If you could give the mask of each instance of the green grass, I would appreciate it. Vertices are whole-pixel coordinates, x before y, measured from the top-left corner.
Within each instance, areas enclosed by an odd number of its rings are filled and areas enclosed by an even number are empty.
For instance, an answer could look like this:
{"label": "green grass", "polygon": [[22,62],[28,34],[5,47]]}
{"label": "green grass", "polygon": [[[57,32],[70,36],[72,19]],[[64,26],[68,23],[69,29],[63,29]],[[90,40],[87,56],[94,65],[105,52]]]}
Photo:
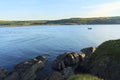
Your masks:
{"label": "green grass", "polygon": [[102,79],[101,79],[95,76],[87,74],[77,74],[79,75],[74,75],[68,78],[67,80],[104,80]]}

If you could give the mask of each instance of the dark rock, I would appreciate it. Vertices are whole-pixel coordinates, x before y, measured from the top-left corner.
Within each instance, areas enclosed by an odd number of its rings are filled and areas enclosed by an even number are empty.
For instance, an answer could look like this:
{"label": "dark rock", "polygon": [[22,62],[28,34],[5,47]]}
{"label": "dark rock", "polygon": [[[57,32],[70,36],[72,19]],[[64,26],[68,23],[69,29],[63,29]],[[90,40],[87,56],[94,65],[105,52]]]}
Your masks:
{"label": "dark rock", "polygon": [[81,52],[85,54],[85,59],[87,59],[91,54],[95,52],[96,48],[90,47],[86,48],[81,49]]}
{"label": "dark rock", "polygon": [[44,56],[37,56],[35,59],[39,61],[40,59],[43,63],[44,62],[48,59]]}
{"label": "dark rock", "polygon": [[[81,52],[83,53],[80,54],[84,60],[83,60],[81,64],[78,65],[75,69],[75,73],[89,73],[89,68],[88,70],[89,65],[86,65],[84,62],[89,59],[90,56],[95,52],[96,48],[90,47],[86,48],[81,49]],[[91,64],[90,62],[89,64]]]}
{"label": "dark rock", "polygon": [[67,67],[74,66],[81,62],[83,61],[81,60],[83,60],[81,55],[74,52],[66,52],[66,53],[59,55],[53,63],[52,66],[53,69],[61,71],[62,70]]}
{"label": "dark rock", "polygon": [[13,71],[14,72],[9,73],[5,78],[4,80],[19,80],[19,76],[18,73]]}
{"label": "dark rock", "polygon": [[48,79],[45,80],[63,80],[63,77],[61,73],[56,71],[53,71],[51,75],[50,75]]}
{"label": "dark rock", "polygon": [[66,67],[68,68],[64,68],[61,72],[63,76],[64,79],[66,80],[68,77],[73,75],[74,73],[74,71],[72,67]]}
{"label": "dark rock", "polygon": [[0,80],[4,79],[7,75],[8,74],[7,70],[6,70],[2,68],[0,68]]}
{"label": "dark rock", "polygon": [[51,75],[48,75],[50,76],[46,79],[44,80],[65,80],[70,76],[74,74],[74,72],[72,68],[73,67],[66,67],[68,68],[65,68],[61,71],[53,71]]}
{"label": "dark rock", "polygon": [[88,70],[89,65],[86,66],[84,63],[84,61],[76,67],[74,71],[77,75],[79,73],[86,74],[90,73],[89,68]]}
{"label": "dark rock", "polygon": [[5,80],[35,80],[36,76],[36,72],[43,68],[45,63],[47,59],[46,58],[42,56],[39,56],[34,59],[32,59],[28,61],[22,62],[18,64],[14,67],[14,71],[8,74],[5,78]]}

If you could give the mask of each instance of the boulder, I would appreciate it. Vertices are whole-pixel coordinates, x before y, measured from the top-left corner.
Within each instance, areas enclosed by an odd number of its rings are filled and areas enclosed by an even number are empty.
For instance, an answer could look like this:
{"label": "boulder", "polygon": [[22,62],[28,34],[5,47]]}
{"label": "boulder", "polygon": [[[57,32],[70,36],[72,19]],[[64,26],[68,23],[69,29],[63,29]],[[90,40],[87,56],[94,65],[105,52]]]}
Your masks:
{"label": "boulder", "polygon": [[6,76],[4,80],[19,80],[19,76],[18,73],[13,71],[14,72],[11,72]]}
{"label": "boulder", "polygon": [[38,61],[46,62],[47,58],[44,56],[37,56],[35,59]]}
{"label": "boulder", "polygon": [[57,71],[53,71],[51,75],[50,75],[48,79],[45,80],[63,80],[63,77],[61,73]]}
{"label": "boulder", "polygon": [[73,67],[66,67],[68,68],[64,68],[62,71],[58,72],[60,71],[53,71],[51,75],[49,75],[48,79],[45,80],[65,80],[70,76],[74,74],[74,72],[72,68]]}
{"label": "boulder", "polygon": [[[89,73],[89,69],[87,68],[91,65],[86,65],[84,62],[89,59],[91,55],[95,52],[96,48],[90,47],[85,48],[81,49],[82,54],[81,52],[80,55],[81,55],[83,59],[82,63],[79,64],[75,69],[75,73]],[[90,62],[89,64],[91,64]]]}
{"label": "boulder", "polygon": [[65,80],[70,76],[74,75],[74,71],[72,67],[66,67],[68,68],[64,68],[61,72],[63,76],[63,77]]}
{"label": "boulder", "polygon": [[67,67],[71,67],[76,65],[81,62],[83,61],[81,60],[83,60],[81,55],[74,52],[66,52],[66,53],[59,55],[53,63],[52,66],[53,69],[61,71],[62,70]]}
{"label": "boulder", "polygon": [[91,54],[95,52],[96,48],[90,47],[86,48],[81,49],[81,51],[82,53],[80,54],[85,54],[85,59],[87,59]]}
{"label": "boulder", "polygon": [[42,56],[39,56],[34,59],[32,59],[28,61],[22,62],[18,64],[14,67],[14,71],[7,75],[7,77],[5,77],[5,80],[35,80],[36,76],[36,72],[43,68],[45,63],[47,59],[46,58]]}
{"label": "boulder", "polygon": [[8,74],[7,70],[6,70],[2,68],[0,68],[0,80],[4,79],[7,75]]}
{"label": "boulder", "polygon": [[44,80],[65,80],[70,76],[74,74],[74,71],[72,67],[68,67],[66,68],[65,68],[61,71],[57,71],[53,70],[52,74],[46,79]]}

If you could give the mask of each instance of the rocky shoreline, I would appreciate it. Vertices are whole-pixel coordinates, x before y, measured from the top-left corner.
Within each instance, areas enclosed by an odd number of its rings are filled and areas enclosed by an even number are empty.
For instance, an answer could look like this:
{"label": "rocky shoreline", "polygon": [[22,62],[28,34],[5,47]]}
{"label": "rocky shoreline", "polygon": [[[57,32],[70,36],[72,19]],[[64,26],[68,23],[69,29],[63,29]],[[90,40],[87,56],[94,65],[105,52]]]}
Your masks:
{"label": "rocky shoreline", "polygon": [[[82,62],[84,58],[85,54],[84,53],[88,54],[87,55],[92,53],[93,50],[91,50],[95,48],[89,47],[91,48],[82,49],[81,51],[85,52],[80,54],[79,54],[75,52],[67,52],[58,56],[57,57],[53,62],[51,65],[52,65],[52,71],[51,73],[53,74],[51,74],[44,79],[45,80],[57,80],[57,77],[60,80],[61,80],[65,79],[71,75],[73,75],[76,67],[78,66],[78,64]],[[37,56],[37,57],[28,61],[25,61],[18,64],[14,66],[14,70],[10,72],[2,68],[0,68],[0,80],[36,80],[36,76],[37,72],[39,72],[43,67],[44,69],[45,64],[47,60],[47,58],[43,56]]]}
{"label": "rocky shoreline", "polygon": [[18,64],[15,66],[14,65],[14,70],[12,72],[8,72],[8,71],[2,68],[0,70],[0,80],[35,80],[37,71],[40,71],[43,67],[44,69],[45,63],[47,60],[48,59],[43,56],[37,56],[37,57],[28,61],[22,62]]}
{"label": "rocky shoreline", "polygon": [[[51,65],[52,70],[51,73],[47,73],[50,75],[46,75],[46,77],[38,79],[35,77],[37,77],[37,73],[41,71],[44,67],[48,59],[46,57],[42,56],[38,56],[35,58],[28,61],[22,62],[14,66],[14,70],[12,72],[8,72],[8,71],[2,68],[0,68],[0,80],[69,80],[68,78],[77,74],[88,74],[93,75],[98,77],[100,78],[90,79],[93,80],[119,80],[120,78],[120,53],[120,47],[119,49],[120,44],[120,40],[111,40],[105,42],[96,48],[91,47],[85,48],[81,50],[81,53],[71,52],[66,52],[57,56],[55,60],[53,61]],[[72,80],[80,80],[78,79],[69,79]],[[90,77],[89,75],[86,76]],[[44,77],[42,76],[41,76],[39,77]],[[85,80],[90,80],[88,79],[87,79]]]}
{"label": "rocky shoreline", "polygon": [[[54,63],[50,65],[52,65],[52,71],[51,73],[53,74],[51,74],[44,79],[45,80],[57,80],[57,77],[60,80],[66,79],[71,75],[75,74],[75,69],[81,62],[82,64],[83,59],[84,59],[90,54],[92,54],[94,50],[94,48],[90,47],[88,48],[83,49],[80,51],[85,52],[80,54],[79,54],[75,52],[67,52],[58,56],[57,57],[53,62]],[[44,68],[45,64],[47,60],[47,58],[43,56],[37,56],[37,57],[28,61],[25,61],[18,64],[14,66],[14,70],[10,72],[2,68],[0,68],[0,80],[37,80],[36,77],[37,72],[40,72],[41,69]],[[86,57],[85,56],[86,54]]]}

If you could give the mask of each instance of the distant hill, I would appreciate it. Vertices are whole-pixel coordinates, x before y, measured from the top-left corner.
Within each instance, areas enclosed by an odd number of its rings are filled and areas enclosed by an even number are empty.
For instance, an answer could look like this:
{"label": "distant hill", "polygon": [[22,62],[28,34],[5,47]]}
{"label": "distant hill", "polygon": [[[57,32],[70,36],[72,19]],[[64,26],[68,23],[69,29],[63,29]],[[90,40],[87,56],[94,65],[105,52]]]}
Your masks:
{"label": "distant hill", "polygon": [[54,20],[38,20],[24,21],[2,21],[1,19],[0,23],[0,26],[20,26],[35,25],[77,25],[86,24],[84,25],[91,24],[120,24],[120,17],[98,17],[94,18],[72,18],[68,19]]}

